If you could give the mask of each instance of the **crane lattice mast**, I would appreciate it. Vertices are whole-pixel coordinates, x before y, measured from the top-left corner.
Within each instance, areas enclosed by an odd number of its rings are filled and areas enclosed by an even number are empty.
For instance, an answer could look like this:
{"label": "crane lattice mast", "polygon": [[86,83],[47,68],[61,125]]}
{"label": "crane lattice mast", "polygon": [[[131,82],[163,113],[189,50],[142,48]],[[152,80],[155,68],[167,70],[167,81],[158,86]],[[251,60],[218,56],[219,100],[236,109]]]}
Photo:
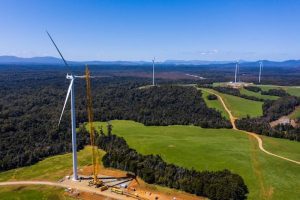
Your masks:
{"label": "crane lattice mast", "polygon": [[87,103],[87,104],[88,122],[89,120],[88,126],[90,135],[90,139],[92,150],[92,156],[93,174],[93,184],[97,185],[102,183],[101,182],[100,179],[99,181],[97,175],[98,173],[99,165],[97,157],[97,150],[95,144],[95,135],[93,123],[93,117],[94,117],[93,113],[92,100],[91,89],[90,72],[88,68],[88,66],[86,66],[85,74],[86,82]]}

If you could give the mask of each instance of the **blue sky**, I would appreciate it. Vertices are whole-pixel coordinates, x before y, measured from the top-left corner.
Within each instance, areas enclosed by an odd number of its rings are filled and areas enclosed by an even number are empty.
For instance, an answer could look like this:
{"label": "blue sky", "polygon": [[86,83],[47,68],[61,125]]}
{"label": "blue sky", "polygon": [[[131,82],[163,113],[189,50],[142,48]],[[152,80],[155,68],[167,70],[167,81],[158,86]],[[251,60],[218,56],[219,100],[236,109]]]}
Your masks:
{"label": "blue sky", "polygon": [[154,56],[159,60],[173,59],[198,60],[233,60],[240,59],[247,60],[270,59],[275,60],[300,59],[300,1],[294,0],[179,0],[88,0],[84,1],[70,0],[0,0],[0,55],[14,55],[23,57],[42,56],[58,56],[55,50],[47,37],[45,30],[49,31],[62,51],[67,60],[149,60]]}

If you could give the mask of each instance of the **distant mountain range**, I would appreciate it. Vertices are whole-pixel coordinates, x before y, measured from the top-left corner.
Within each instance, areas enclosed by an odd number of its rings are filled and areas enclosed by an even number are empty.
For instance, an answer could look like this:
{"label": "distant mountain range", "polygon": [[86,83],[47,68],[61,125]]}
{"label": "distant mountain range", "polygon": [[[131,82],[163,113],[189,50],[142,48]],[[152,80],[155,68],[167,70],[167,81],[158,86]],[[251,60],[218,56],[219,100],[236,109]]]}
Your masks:
{"label": "distant mountain range", "polygon": [[[48,56],[42,57],[23,58],[14,56],[0,56],[0,64],[21,64],[25,65],[26,64],[36,65],[40,64],[55,65],[63,65],[62,59]],[[236,61],[216,61],[194,60],[168,60],[161,62],[157,62],[157,64],[168,65],[196,65],[194,66],[201,65],[221,65],[234,63]],[[85,64],[94,65],[148,65],[152,62],[142,61],[67,61],[71,65],[81,65]],[[263,65],[266,67],[270,66],[275,67],[300,67],[300,60],[296,60],[276,61],[263,60]],[[241,66],[257,66],[259,61],[240,61]]]}

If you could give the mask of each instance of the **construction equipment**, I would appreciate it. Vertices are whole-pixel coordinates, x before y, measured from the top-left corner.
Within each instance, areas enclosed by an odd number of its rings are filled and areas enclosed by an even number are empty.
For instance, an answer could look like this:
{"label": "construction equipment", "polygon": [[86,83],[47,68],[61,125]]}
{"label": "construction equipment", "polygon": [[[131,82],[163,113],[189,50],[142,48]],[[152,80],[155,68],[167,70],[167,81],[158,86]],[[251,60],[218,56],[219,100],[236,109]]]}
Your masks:
{"label": "construction equipment", "polygon": [[93,124],[93,115],[92,100],[91,89],[90,72],[87,65],[86,66],[85,74],[86,82],[86,86],[87,100],[87,104],[88,122],[89,120],[88,126],[90,135],[90,139],[92,151],[92,160],[93,174],[93,178],[90,182],[91,185],[95,185],[96,187],[100,187],[103,185],[103,181],[99,180],[97,176],[98,175],[99,163],[97,156],[97,149],[95,145],[95,132]]}

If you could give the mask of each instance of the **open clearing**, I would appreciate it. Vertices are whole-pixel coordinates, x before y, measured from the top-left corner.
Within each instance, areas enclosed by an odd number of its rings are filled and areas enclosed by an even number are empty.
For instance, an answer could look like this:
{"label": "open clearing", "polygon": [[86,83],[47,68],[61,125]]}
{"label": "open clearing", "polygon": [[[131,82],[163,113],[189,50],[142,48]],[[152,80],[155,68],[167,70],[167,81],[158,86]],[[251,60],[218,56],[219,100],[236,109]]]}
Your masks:
{"label": "open clearing", "polygon": [[[262,88],[262,90],[267,91],[265,90],[274,89],[280,89],[280,88],[285,90],[286,91],[291,95],[295,96],[299,96],[300,98],[300,86],[285,86],[269,85],[257,85],[253,84],[253,86],[256,86]],[[228,82],[219,82],[217,83],[213,83],[213,86],[226,86]],[[270,96],[268,95],[261,95],[264,96]]]}
{"label": "open clearing", "polygon": [[[72,174],[72,155],[70,153],[49,157],[33,165],[10,170],[4,172],[0,172],[0,182],[6,181],[27,180],[40,180],[57,181],[68,174]],[[0,187],[0,197],[6,197],[3,199],[69,199],[73,199],[63,194],[64,190],[60,188],[49,186],[7,186],[5,187]],[[91,148],[87,146],[83,150],[79,151],[78,156],[78,162],[79,168],[88,165],[91,161]]]}
{"label": "open clearing", "polygon": [[[164,127],[150,126],[145,126],[139,123],[129,121],[117,120],[112,122],[114,133],[125,138],[129,145],[142,154],[160,154],[168,163],[174,163],[187,168],[194,168],[198,170],[219,170],[227,168],[243,177],[250,191],[249,199],[295,199],[299,196],[300,180],[300,166],[292,163],[270,156],[259,150],[256,139],[249,136],[244,133],[230,129],[203,129],[199,127],[191,126],[168,126]],[[281,153],[279,148],[276,149],[279,155],[291,156],[289,158],[297,159],[300,153],[300,144],[282,139],[268,138],[264,140],[266,150],[272,150],[276,148],[273,143],[283,141],[285,148],[285,152]],[[106,123],[97,123],[98,128],[101,125],[106,126]]]}
{"label": "open clearing", "polygon": [[244,94],[249,96],[253,96],[258,98],[265,99],[275,100],[279,98],[278,96],[264,95],[263,95],[259,92],[255,92],[247,90],[245,88],[241,88],[239,89],[241,94]]}
{"label": "open clearing", "polygon": [[215,108],[216,110],[221,112],[222,116],[223,116],[227,119],[229,119],[229,117],[228,113],[227,113],[219,100],[220,99],[216,100],[208,100],[207,97],[210,93],[206,92],[208,91],[202,90],[201,91],[203,95],[202,96],[206,104],[209,108]]}
{"label": "open clearing", "polygon": [[265,90],[274,89],[283,89],[288,93],[291,95],[300,97],[300,86],[283,86],[267,85],[255,85],[262,88],[262,90],[267,91]]}
{"label": "open clearing", "polygon": [[[33,165],[10,170],[2,172],[0,172],[0,181],[6,181],[11,180],[9,181],[22,180],[40,180],[57,181],[68,174],[72,174],[72,155],[70,153],[49,157]],[[81,167],[91,164],[91,148],[87,146],[82,150],[78,152],[78,166]]]}
{"label": "open clearing", "polygon": [[205,90],[210,91],[212,91],[217,94],[221,96],[228,108],[229,109],[230,109],[233,115],[234,116],[238,118],[242,118],[247,116],[248,114],[250,117],[254,117],[261,116],[262,114],[262,106],[263,102],[254,101],[246,99],[231,95],[221,93],[214,90],[205,88]]}
{"label": "open clearing", "polygon": [[289,116],[290,119],[295,119],[300,118],[300,106],[298,106]]}
{"label": "open clearing", "polygon": [[[0,172],[0,182],[13,181],[20,181],[25,180],[30,182],[30,180],[39,182],[42,181],[46,182],[53,181],[54,184],[63,184],[60,182],[56,182],[67,175],[72,175],[72,155],[68,153],[61,155],[53,156],[45,159],[33,165],[3,172]],[[64,194],[64,190],[58,187],[50,186],[31,185],[29,186],[4,186],[0,187],[0,199],[5,196],[5,199],[56,199],[74,199],[69,196]],[[153,195],[153,199],[156,193],[162,199],[170,199],[174,196],[176,196],[178,200],[199,200],[203,198],[180,191],[160,186],[147,184],[141,180],[139,180],[139,184],[134,187],[137,188],[137,192],[145,193],[145,191],[150,191]],[[87,146],[78,152],[79,174],[92,174],[92,169],[90,165],[91,161],[91,146]],[[98,150],[98,154],[100,158],[100,173],[109,176],[125,176],[125,172],[118,170],[106,168],[102,167],[101,159],[105,152],[101,150]],[[100,196],[93,196],[94,191],[92,192],[81,192],[79,197],[85,199],[93,199],[98,200],[111,199],[111,198]],[[124,199],[126,197],[117,195],[118,198]],[[98,188],[97,191],[104,195]]]}
{"label": "open clearing", "polygon": [[66,200],[77,199],[64,195],[64,190],[60,188],[48,186],[7,186],[5,187],[0,187],[0,195],[1,199],[10,200],[23,200],[27,199],[34,200],[40,199],[59,200]]}
{"label": "open clearing", "polygon": [[[191,126],[167,126],[163,127],[153,126],[145,126],[139,123],[128,121],[121,121],[117,120],[112,122],[114,133],[125,138],[129,145],[144,154],[160,154],[167,162],[190,168],[194,168],[198,170],[219,170],[227,168],[243,177],[250,191],[249,199],[297,199],[299,194],[300,182],[300,167],[292,163],[269,156],[259,150],[255,139],[249,137],[244,133],[230,129],[203,129],[199,127]],[[67,174],[71,174],[71,154],[65,154],[47,158],[37,164],[0,173],[0,181],[15,180],[51,180],[56,181]],[[300,150],[300,143],[275,138],[263,137],[264,143],[266,149],[290,158],[299,160]],[[43,190],[39,191],[36,186],[29,186],[20,191],[20,195],[33,195],[39,199],[40,195],[46,195],[52,192],[59,195],[64,191],[51,187],[43,187]],[[78,159],[80,167],[90,164],[90,147],[86,147],[78,153]],[[8,197],[13,194],[15,187],[5,187],[6,189],[0,188],[0,195],[4,194]],[[97,122],[96,127],[103,125],[105,131],[106,123],[101,123]],[[100,150],[100,157],[105,153]]]}

